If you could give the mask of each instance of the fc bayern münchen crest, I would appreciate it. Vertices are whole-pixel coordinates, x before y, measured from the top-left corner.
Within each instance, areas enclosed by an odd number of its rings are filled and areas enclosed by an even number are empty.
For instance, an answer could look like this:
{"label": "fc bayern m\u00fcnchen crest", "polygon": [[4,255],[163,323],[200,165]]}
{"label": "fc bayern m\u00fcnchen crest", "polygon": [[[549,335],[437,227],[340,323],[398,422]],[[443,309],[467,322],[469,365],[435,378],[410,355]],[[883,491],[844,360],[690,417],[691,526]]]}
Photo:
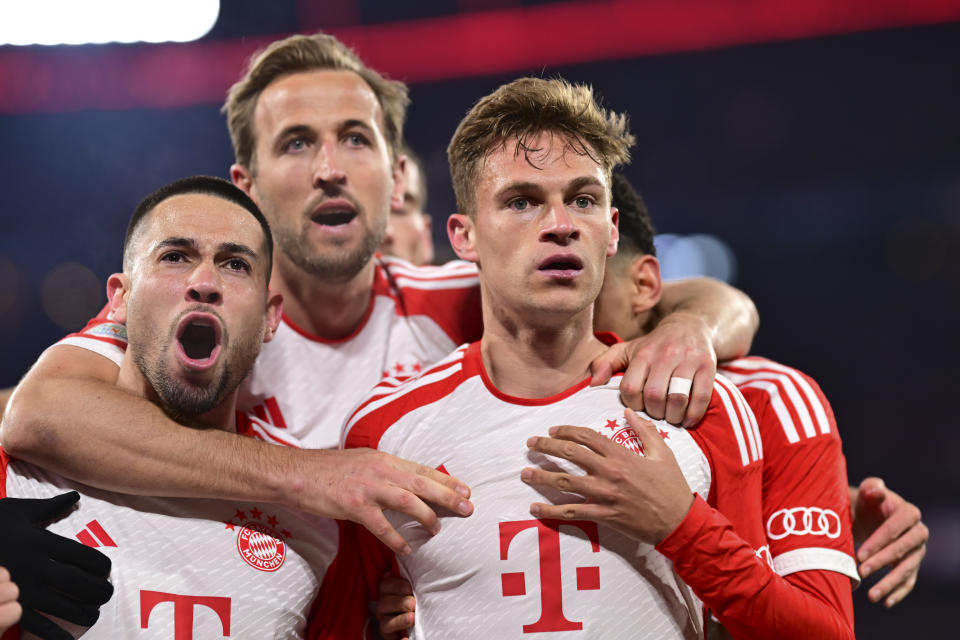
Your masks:
{"label": "fc bayern m\u00fcnchen crest", "polygon": [[644,455],[643,445],[639,436],[633,428],[628,424],[621,425],[617,420],[607,420],[606,425],[599,430],[601,434],[619,444],[639,455]]}
{"label": "fc bayern m\u00fcnchen crest", "polygon": [[287,552],[287,547],[280,534],[276,533],[273,529],[258,522],[247,521],[241,527],[237,535],[237,548],[244,561],[252,567],[261,571],[270,572],[278,570],[284,562]]}

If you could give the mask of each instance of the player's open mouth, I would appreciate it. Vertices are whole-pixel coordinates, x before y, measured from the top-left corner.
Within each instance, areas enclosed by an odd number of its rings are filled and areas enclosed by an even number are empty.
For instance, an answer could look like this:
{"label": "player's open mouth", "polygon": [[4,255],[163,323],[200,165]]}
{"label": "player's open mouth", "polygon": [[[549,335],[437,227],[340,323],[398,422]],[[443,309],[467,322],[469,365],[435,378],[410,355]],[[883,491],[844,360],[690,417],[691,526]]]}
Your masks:
{"label": "player's open mouth", "polygon": [[579,257],[569,254],[550,256],[539,264],[538,270],[549,277],[563,279],[572,279],[581,272],[583,268],[583,264]]}
{"label": "player's open mouth", "polygon": [[221,335],[221,326],[217,317],[211,314],[194,312],[189,314],[183,318],[178,326],[177,333],[178,351],[182,361],[190,368],[199,370],[208,368],[215,363],[220,350]]}
{"label": "player's open mouth", "polygon": [[355,207],[348,201],[344,199],[338,199],[326,202],[315,210],[311,216],[311,220],[316,224],[326,227],[341,227],[347,225],[357,217],[357,212]]}

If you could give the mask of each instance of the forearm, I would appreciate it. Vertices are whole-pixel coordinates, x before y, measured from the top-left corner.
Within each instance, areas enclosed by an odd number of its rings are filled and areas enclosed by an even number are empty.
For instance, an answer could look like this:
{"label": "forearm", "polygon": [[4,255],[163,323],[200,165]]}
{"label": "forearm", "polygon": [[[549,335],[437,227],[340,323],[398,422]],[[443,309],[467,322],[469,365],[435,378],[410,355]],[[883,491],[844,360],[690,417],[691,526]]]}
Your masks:
{"label": "forearm", "polygon": [[27,376],[10,403],[2,434],[2,444],[10,455],[53,470],[76,481],[117,492],[147,495],[182,496],[283,502],[287,477],[280,471],[289,465],[284,459],[295,452],[223,431],[194,429],[180,425],[170,419],[155,405],[103,381],[76,377]]}
{"label": "forearm", "polygon": [[809,576],[785,578],[778,576],[736,533],[725,517],[698,498],[684,522],[669,536],[657,546],[658,550],[672,560],[679,576],[692,588],[729,632],[737,639],[759,638],[798,639],[816,638],[829,639],[853,639],[853,613],[848,578],[829,572],[802,572],[806,574],[818,574],[811,580]]}
{"label": "forearm", "polygon": [[731,360],[742,356],[749,352],[751,344],[759,325],[759,316],[753,301],[743,292],[720,281],[706,278],[694,278],[664,284],[661,299],[655,309],[662,322],[668,322],[673,314],[692,315],[699,319],[711,336],[718,361]]}

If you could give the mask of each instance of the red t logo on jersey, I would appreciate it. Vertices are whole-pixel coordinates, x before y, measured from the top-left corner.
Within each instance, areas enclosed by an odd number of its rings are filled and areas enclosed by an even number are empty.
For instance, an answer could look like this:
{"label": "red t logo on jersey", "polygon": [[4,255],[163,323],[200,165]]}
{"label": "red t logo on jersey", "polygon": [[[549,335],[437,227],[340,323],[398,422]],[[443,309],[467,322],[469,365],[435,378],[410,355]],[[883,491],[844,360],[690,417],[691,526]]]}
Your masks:
{"label": "red t logo on jersey", "polygon": [[230,615],[231,599],[226,597],[181,595],[147,590],[140,590],[141,628],[147,629],[151,612],[158,604],[171,601],[174,605],[175,626],[174,633],[175,640],[193,640],[194,605],[198,605],[207,607],[215,612],[220,620],[224,637],[230,637]]}
{"label": "red t logo on jersey", "polygon": [[[583,628],[583,623],[568,620],[563,613],[561,571],[560,539],[559,526],[572,526],[580,529],[588,536],[593,554],[599,552],[599,539],[597,523],[588,521],[573,521],[544,519],[504,522],[499,523],[500,547],[500,560],[506,560],[512,540],[519,532],[531,528],[536,528],[538,536],[541,612],[540,617],[535,623],[522,625],[524,633],[549,632],[579,630]],[[502,592],[505,597],[525,595],[526,591],[524,572],[501,573]],[[577,567],[577,591],[600,589],[599,566]]]}

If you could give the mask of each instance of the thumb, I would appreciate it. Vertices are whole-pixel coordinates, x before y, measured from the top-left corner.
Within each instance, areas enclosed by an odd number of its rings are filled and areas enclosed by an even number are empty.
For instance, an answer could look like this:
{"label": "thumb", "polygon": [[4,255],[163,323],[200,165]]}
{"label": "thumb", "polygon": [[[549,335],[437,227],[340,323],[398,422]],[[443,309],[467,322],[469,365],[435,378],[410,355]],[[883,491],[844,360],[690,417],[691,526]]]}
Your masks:
{"label": "thumb", "polygon": [[592,375],[590,385],[595,386],[606,384],[610,379],[615,371],[621,370],[628,364],[629,360],[626,350],[627,343],[617,343],[612,345],[605,351],[591,362],[591,373]]}
{"label": "thumb", "polygon": [[18,499],[18,505],[26,518],[34,524],[44,523],[55,519],[69,511],[72,506],[80,499],[77,491],[72,491],[45,499]]}

